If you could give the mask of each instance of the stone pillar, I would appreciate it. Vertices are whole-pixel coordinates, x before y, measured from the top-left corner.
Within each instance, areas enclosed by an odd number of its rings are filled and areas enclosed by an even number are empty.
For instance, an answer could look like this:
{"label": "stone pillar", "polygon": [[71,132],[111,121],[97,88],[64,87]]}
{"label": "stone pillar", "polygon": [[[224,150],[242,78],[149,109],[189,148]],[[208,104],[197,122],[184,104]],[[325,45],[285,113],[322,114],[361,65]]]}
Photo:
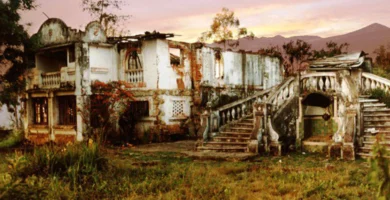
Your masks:
{"label": "stone pillar", "polygon": [[77,112],[76,131],[76,141],[80,142],[81,141],[83,140],[83,128],[85,128],[84,125],[84,121],[83,116],[84,118],[87,114],[82,112],[88,112],[90,111],[86,111],[84,107],[84,103],[83,96],[79,95],[77,96],[76,97],[76,107]]}
{"label": "stone pillar", "polygon": [[54,129],[54,111],[53,92],[49,92],[48,97],[48,120],[49,136],[49,140],[53,141],[55,140]]}
{"label": "stone pillar", "polygon": [[262,103],[254,103],[253,106],[254,127],[251,137],[251,141],[249,145],[249,151],[255,153],[264,152],[267,150],[266,146],[262,143],[263,141],[263,137],[265,137],[265,132],[264,128],[265,122],[264,118],[266,110],[266,104]]}
{"label": "stone pillar", "polygon": [[28,97],[30,97],[28,93],[25,93],[25,101],[24,114],[22,119],[23,119],[24,138],[28,138],[28,129],[30,117],[29,115],[30,115],[31,110],[30,110],[32,106],[31,105],[31,99]]}
{"label": "stone pillar", "polygon": [[301,149],[302,145],[302,141],[304,138],[304,119],[302,103],[302,97],[299,97],[298,104],[298,115],[296,123],[296,149]]}
{"label": "stone pillar", "polygon": [[354,140],[356,136],[356,125],[357,125],[356,121],[357,111],[351,109],[346,111],[345,118],[345,132],[343,141],[343,145],[341,153],[341,158],[347,160],[353,160],[355,159]]}

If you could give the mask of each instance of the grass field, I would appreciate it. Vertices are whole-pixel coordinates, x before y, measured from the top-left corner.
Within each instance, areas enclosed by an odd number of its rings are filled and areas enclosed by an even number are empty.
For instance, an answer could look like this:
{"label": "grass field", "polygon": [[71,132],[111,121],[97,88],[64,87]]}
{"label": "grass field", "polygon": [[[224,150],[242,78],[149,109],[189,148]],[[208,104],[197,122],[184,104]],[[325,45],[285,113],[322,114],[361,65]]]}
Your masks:
{"label": "grass field", "polygon": [[[235,162],[204,160],[195,160],[179,153],[163,152],[140,152],[129,149],[111,149],[104,151],[103,156],[107,161],[107,166],[103,168],[94,170],[84,163],[80,169],[76,170],[77,174],[73,173],[76,165],[72,165],[67,169],[55,171],[51,166],[43,167],[37,169],[23,167],[23,163],[18,167],[10,167],[5,158],[11,158],[12,163],[25,162],[43,163],[44,155],[41,159],[37,153],[29,155],[1,154],[0,160],[0,198],[57,199],[165,199],[375,199],[377,185],[369,182],[369,165],[365,160],[349,161],[328,160],[322,156],[312,155],[292,154],[281,157],[258,157],[250,161]],[[45,161],[43,165],[55,165]],[[13,174],[11,168],[15,171],[23,171]],[[46,157],[55,155],[47,153]],[[66,159],[73,159],[71,155]]]}

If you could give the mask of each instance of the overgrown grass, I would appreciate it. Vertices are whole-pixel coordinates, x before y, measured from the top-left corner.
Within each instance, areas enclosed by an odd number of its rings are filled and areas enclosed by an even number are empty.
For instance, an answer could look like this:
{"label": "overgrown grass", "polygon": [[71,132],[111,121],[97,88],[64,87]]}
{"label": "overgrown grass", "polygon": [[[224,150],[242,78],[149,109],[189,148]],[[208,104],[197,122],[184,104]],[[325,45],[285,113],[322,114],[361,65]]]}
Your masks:
{"label": "overgrown grass", "polygon": [[129,150],[110,151],[104,156],[110,161],[100,167],[101,152],[96,155],[90,147],[82,146],[77,148],[77,152],[66,153],[70,147],[64,152],[59,151],[49,152],[50,148],[38,149],[32,154],[12,154],[7,156],[21,165],[12,167],[11,173],[0,171],[0,194],[3,198],[50,199],[99,199],[104,198],[115,199],[259,199],[372,199],[375,195],[377,186],[368,180],[368,175],[370,168],[368,162],[358,161],[351,162],[334,160],[330,160],[316,156],[308,156],[297,154],[284,157],[260,157],[253,161],[239,162],[204,161],[194,160],[178,153],[142,153]]}
{"label": "overgrown grass", "polygon": [[0,140],[0,149],[5,148],[7,148],[15,146],[19,144],[23,141],[24,137],[24,132],[21,130],[15,129],[3,139]]}

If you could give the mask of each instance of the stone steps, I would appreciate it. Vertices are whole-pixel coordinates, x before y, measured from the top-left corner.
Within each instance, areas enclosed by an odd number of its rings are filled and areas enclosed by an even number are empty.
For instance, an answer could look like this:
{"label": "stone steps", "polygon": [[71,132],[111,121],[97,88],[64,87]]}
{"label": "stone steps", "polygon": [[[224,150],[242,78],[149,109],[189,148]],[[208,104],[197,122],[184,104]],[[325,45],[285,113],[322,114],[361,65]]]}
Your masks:
{"label": "stone steps", "polygon": [[209,142],[204,142],[202,145],[197,147],[197,150],[202,151],[226,152],[248,152],[248,145],[250,141],[250,137],[252,133],[254,126],[254,121],[252,116],[247,116],[247,117],[237,122],[231,122],[228,127],[224,130],[219,132],[216,136],[212,137]]}
{"label": "stone steps", "polygon": [[386,107],[386,104],[382,103],[369,103],[367,104],[363,104],[363,108],[380,107]]}
{"label": "stone steps", "polygon": [[377,137],[379,136],[385,139],[379,143],[384,146],[386,150],[390,152],[390,108],[386,107],[386,104],[383,103],[376,99],[372,99],[360,98],[359,102],[363,104],[363,121],[364,133],[363,137],[362,146],[358,148],[357,155],[363,158],[368,158],[373,156],[372,153],[374,146],[377,142]]}
{"label": "stone steps", "polygon": [[239,147],[231,146],[225,146],[221,147],[215,146],[201,146],[196,149],[203,151],[207,151],[224,152],[247,152],[248,148],[249,147],[243,147],[237,146]]}

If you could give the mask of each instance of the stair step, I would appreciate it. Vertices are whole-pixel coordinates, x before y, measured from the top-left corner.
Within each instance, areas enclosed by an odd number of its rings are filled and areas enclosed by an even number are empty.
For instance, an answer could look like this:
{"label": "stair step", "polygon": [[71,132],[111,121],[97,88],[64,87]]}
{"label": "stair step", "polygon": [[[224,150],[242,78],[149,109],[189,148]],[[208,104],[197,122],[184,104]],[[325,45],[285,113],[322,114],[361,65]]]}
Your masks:
{"label": "stair step", "polygon": [[[359,150],[373,150],[374,147],[372,146],[362,146],[364,147],[359,147]],[[390,151],[390,147],[386,147],[386,151]]]}
{"label": "stair step", "polygon": [[[368,153],[358,152],[357,155],[363,158],[370,158],[375,156],[371,153]],[[390,157],[390,156],[382,156],[385,158],[389,159]]]}
{"label": "stair step", "polygon": [[366,120],[365,118],[364,122],[390,122],[390,119],[370,119]]}
{"label": "stair step", "polygon": [[384,107],[387,105],[383,103],[370,103],[368,104],[363,104],[364,109],[365,108],[376,107]]}
{"label": "stair step", "polygon": [[367,98],[371,97],[371,95],[360,95],[359,98]]}
{"label": "stair step", "polygon": [[380,134],[390,134],[390,131],[382,130],[375,130],[378,131],[373,134],[372,132],[371,132],[367,130],[364,130],[364,133],[367,134],[375,135]]}
{"label": "stair step", "polygon": [[250,126],[254,126],[253,123],[245,123],[241,122],[236,124],[239,125]]}
{"label": "stair step", "polygon": [[199,150],[206,150],[223,151],[247,151],[248,148],[246,147],[236,147],[226,146],[222,147],[214,146],[200,146],[196,148]]}
{"label": "stair step", "polygon": [[365,113],[380,112],[390,112],[390,109],[389,108],[375,109],[371,108],[369,109],[364,109],[363,112]]}
{"label": "stair step", "polygon": [[[376,141],[377,135],[364,135],[363,138],[365,139],[369,139],[371,142],[372,140]],[[386,140],[390,140],[390,136],[383,136],[383,139]]]}
{"label": "stair step", "polygon": [[390,117],[390,114],[386,114],[381,113],[377,114],[364,114],[363,117]]}
{"label": "stair step", "polygon": [[244,141],[248,142],[250,139],[250,137],[233,137],[229,136],[231,137],[225,136],[226,137],[222,136],[216,136],[218,137],[214,137],[213,140],[216,141],[222,141],[220,142],[225,141]]}
{"label": "stair step", "polygon": [[252,131],[253,129],[254,128],[240,127],[230,127],[230,129],[239,130],[243,130]]}
{"label": "stair step", "polygon": [[205,142],[204,144],[205,146],[212,145],[230,145],[234,146],[239,145],[248,145],[248,142],[226,142],[212,141],[208,141],[210,142]]}
{"label": "stair step", "polygon": [[368,124],[364,124],[365,129],[366,127],[369,128],[389,128],[390,127],[390,123],[389,125],[376,125]]}
{"label": "stair step", "polygon": [[359,99],[359,102],[362,103],[375,103],[380,101],[377,99]]}
{"label": "stair step", "polygon": [[[378,142],[376,141],[363,141],[363,144],[372,145],[376,144]],[[383,142],[379,142],[379,144],[384,145],[390,145],[390,142],[386,141],[381,141]]]}
{"label": "stair step", "polygon": [[247,132],[242,132],[228,131],[221,131],[223,132],[219,132],[223,135],[235,135],[239,136],[244,135],[249,136],[253,133]]}

